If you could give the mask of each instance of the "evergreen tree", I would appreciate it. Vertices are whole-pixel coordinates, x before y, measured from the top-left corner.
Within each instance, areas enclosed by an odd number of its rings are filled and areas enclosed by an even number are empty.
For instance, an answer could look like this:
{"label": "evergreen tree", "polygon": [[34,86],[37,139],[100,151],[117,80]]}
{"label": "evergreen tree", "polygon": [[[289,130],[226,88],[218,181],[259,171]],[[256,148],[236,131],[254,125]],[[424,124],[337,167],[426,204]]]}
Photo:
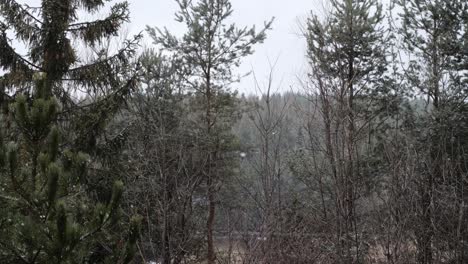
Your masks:
{"label": "evergreen tree", "polygon": [[323,158],[327,163],[328,175],[318,182],[330,182],[333,192],[328,199],[336,201],[335,210],[322,215],[330,215],[333,219],[323,219],[328,223],[334,223],[336,259],[338,263],[362,262],[366,252],[362,213],[358,209],[359,203],[365,199],[367,182],[373,178],[366,174],[366,158],[371,157],[370,146],[365,146],[365,139],[370,138],[372,123],[386,106],[384,100],[388,94],[387,61],[385,50],[385,33],[382,27],[383,16],[381,3],[375,0],[332,0],[331,11],[324,21],[313,15],[309,20],[306,34],[308,42],[308,56],[312,71],[310,76],[316,92],[323,121],[323,134],[318,142],[325,142],[323,147],[313,147],[320,152],[324,149]]}
{"label": "evergreen tree", "polygon": [[233,12],[231,2],[227,0],[202,0],[198,1],[182,0],[176,0],[181,10],[176,15],[177,21],[187,26],[187,31],[181,39],[171,34],[167,29],[163,30],[147,28],[156,45],[160,45],[166,50],[176,54],[191,70],[185,81],[190,84],[190,91],[194,92],[193,103],[194,123],[200,136],[206,139],[204,151],[199,154],[205,157],[203,173],[206,186],[206,196],[208,204],[208,213],[206,225],[207,231],[207,263],[214,263],[216,256],[214,250],[213,235],[215,220],[215,212],[217,200],[216,195],[222,183],[222,175],[229,175],[229,162],[228,154],[232,149],[234,137],[230,134],[233,122],[236,118],[236,103],[235,94],[229,90],[229,85],[238,79],[233,76],[233,69],[238,67],[243,57],[252,54],[254,45],[263,42],[266,36],[266,31],[270,28],[272,21],[268,22],[258,34],[254,28],[239,28],[234,24],[229,25],[227,22]]}
{"label": "evergreen tree", "polygon": [[[97,159],[111,142],[103,142],[101,147],[96,139],[105,131],[107,121],[112,117],[136,82],[136,76],[132,74],[130,59],[135,51],[138,35],[134,40],[126,41],[124,47],[113,56],[109,56],[103,51],[98,52],[95,61],[88,64],[79,59],[76,51],[80,42],[97,50],[110,37],[116,35],[121,25],[128,20],[128,3],[124,2],[114,5],[109,16],[105,19],[89,22],[78,21],[79,11],[97,12],[106,1],[73,0],[69,1],[55,0],[43,0],[40,7],[34,8],[21,5],[12,0],[0,0],[0,66],[5,72],[0,77],[0,102],[2,110],[2,160],[0,174],[0,199],[2,203],[0,219],[0,262],[8,263],[127,263],[131,260],[138,233],[138,222],[136,218],[132,222],[126,247],[115,238],[110,238],[106,230],[118,223],[119,211],[119,202],[123,189],[122,182],[115,182],[106,197],[97,201],[90,193],[90,165],[104,167],[102,163],[96,164]],[[29,52],[22,57],[13,47],[9,35],[10,31],[14,33],[16,43],[24,43]],[[85,106],[75,98],[83,94],[97,99]],[[107,248],[105,253],[99,251],[108,239],[113,240],[115,248]]]}
{"label": "evergreen tree", "polygon": [[[464,151],[466,144],[465,135],[466,127],[467,65],[466,45],[468,14],[468,4],[464,1],[451,1],[445,0],[431,1],[402,0],[397,2],[403,10],[401,14],[402,22],[401,33],[409,59],[406,75],[407,83],[413,89],[412,93],[427,98],[425,107],[417,124],[420,128],[415,137],[419,143],[417,147],[421,157],[416,187],[418,191],[417,220],[423,224],[415,226],[413,231],[417,242],[419,263],[430,263],[439,262],[443,255],[450,255],[449,258],[460,263],[467,262],[468,250],[465,241],[468,234],[465,228],[467,222],[464,217],[454,218],[449,216],[467,213],[463,206],[466,202],[464,190],[467,186],[465,181],[466,169],[459,166],[467,160]],[[440,252],[443,247],[451,248],[445,252]]]}

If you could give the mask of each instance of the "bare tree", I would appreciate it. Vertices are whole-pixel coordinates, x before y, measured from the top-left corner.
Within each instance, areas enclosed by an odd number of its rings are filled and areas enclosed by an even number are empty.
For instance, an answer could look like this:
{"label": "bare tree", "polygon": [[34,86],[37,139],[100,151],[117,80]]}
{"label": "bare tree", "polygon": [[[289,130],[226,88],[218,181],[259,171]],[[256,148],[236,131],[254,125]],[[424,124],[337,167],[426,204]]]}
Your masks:
{"label": "bare tree", "polygon": [[201,229],[197,224],[198,215],[194,212],[193,201],[196,190],[200,185],[202,180],[199,155],[200,139],[192,133],[184,106],[183,81],[180,75],[183,71],[183,67],[176,61],[149,50],[144,53],[141,60],[143,77],[140,91],[134,94],[128,114],[132,120],[132,125],[129,129],[126,155],[124,162],[127,166],[125,174],[130,188],[126,196],[126,200],[129,210],[133,210],[144,216],[144,234],[142,238],[142,247],[148,257],[160,260],[165,264],[180,263],[187,258],[197,256],[200,242],[195,231]]}

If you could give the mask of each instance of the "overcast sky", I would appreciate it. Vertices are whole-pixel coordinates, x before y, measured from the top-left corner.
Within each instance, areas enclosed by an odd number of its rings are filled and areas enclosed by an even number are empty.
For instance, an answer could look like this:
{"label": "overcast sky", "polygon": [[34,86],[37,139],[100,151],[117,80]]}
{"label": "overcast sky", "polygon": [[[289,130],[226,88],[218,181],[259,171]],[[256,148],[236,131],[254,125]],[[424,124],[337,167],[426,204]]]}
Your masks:
{"label": "overcast sky", "polygon": [[[276,86],[281,86],[281,91],[286,91],[292,86],[297,86],[296,77],[304,72],[306,66],[305,53],[305,41],[300,35],[299,22],[303,22],[313,8],[321,10],[320,1],[316,0],[231,0],[234,9],[233,20],[240,26],[256,25],[261,28],[265,21],[275,17],[273,28],[268,34],[266,42],[256,47],[254,55],[247,57],[239,70],[239,75],[253,70],[260,82],[264,82],[270,68],[269,60],[273,63],[278,60],[275,72],[275,80]],[[174,14],[178,8],[174,0],[130,0],[132,22],[130,26],[132,33],[144,29],[147,25],[161,27],[166,27],[176,34],[181,34],[183,29],[174,19]],[[239,84],[235,85],[240,92],[250,93],[255,91],[253,78],[250,74]]]}
{"label": "overcast sky", "polygon": [[[237,74],[244,74],[250,71],[254,71],[260,83],[265,83],[270,69],[270,63],[277,61],[275,72],[275,86],[281,86],[281,91],[286,91],[293,87],[297,87],[297,76],[303,74],[306,68],[305,51],[305,41],[300,35],[300,21],[304,22],[312,9],[316,12],[323,9],[320,3],[328,0],[231,0],[234,11],[233,20],[239,27],[255,25],[259,28],[268,20],[275,16],[273,28],[267,35],[267,40],[255,48],[255,54],[246,58]],[[166,27],[175,34],[182,34],[184,28],[174,20],[174,14],[177,10],[177,3],[173,0],[129,0],[131,12],[131,23],[129,27],[131,33],[137,33],[145,29],[147,25],[161,27]],[[255,92],[253,76],[251,75],[244,78],[240,84],[236,84],[234,88],[244,93],[251,93]],[[19,0],[18,2],[34,6],[38,6],[41,0]],[[98,16],[105,16],[105,11]],[[151,40],[146,39],[148,46]],[[119,2],[116,0],[111,3]]]}

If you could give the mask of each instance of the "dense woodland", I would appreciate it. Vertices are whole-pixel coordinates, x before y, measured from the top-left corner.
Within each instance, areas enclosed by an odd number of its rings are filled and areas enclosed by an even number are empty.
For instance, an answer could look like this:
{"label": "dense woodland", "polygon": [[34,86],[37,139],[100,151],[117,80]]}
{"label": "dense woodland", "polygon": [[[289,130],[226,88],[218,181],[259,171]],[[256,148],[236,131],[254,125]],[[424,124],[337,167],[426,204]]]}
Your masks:
{"label": "dense woodland", "polygon": [[[279,86],[274,62],[269,73],[252,73],[255,94],[239,94],[234,88],[239,80],[237,68],[264,41],[277,22],[268,17],[264,25],[247,27],[231,20],[236,0],[176,0],[179,9],[174,18],[186,28],[184,35],[175,35],[161,25],[149,25],[138,35],[125,37],[122,30],[135,14],[129,14],[129,3],[104,0],[42,0],[40,6],[33,7],[10,0],[0,0],[0,263],[160,263],[164,264],[201,263],[388,263],[397,264],[468,263],[468,1],[457,0],[329,0],[325,9],[312,10],[302,27],[309,69],[293,92]],[[101,18],[90,22],[88,14],[101,14]],[[108,15],[101,10],[110,6]]]}

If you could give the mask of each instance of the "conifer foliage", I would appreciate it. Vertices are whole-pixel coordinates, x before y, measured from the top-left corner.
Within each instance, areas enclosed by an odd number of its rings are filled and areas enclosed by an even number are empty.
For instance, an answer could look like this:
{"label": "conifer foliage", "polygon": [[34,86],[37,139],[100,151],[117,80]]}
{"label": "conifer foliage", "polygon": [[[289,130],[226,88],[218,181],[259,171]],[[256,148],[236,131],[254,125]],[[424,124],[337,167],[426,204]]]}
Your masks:
{"label": "conifer foliage", "polygon": [[[328,213],[324,205],[323,223],[328,223],[322,228],[334,230],[336,240],[333,245],[336,251],[334,256],[336,262],[341,263],[362,262],[363,253],[367,250],[362,241],[365,235],[357,235],[365,232],[363,228],[364,213],[359,211],[357,205],[366,198],[364,186],[369,185],[372,179],[372,175],[366,175],[367,157],[372,157],[371,142],[372,120],[377,119],[380,108],[386,108],[384,100],[388,100],[389,85],[386,77],[387,65],[385,47],[385,33],[382,28],[383,15],[381,3],[374,0],[332,0],[329,16],[324,20],[315,15],[309,19],[307,32],[308,48],[308,57],[312,71],[310,75],[323,122],[322,146],[316,149],[312,155],[322,156],[328,164],[326,169],[331,186],[330,201],[337,201],[336,207]],[[300,168],[308,165],[297,164]]]}
{"label": "conifer foliage", "polygon": [[272,20],[266,23],[260,31],[256,31],[255,27],[249,28],[240,28],[235,25],[227,23],[233,12],[231,1],[227,0],[203,0],[199,1],[181,0],[176,0],[180,10],[176,15],[176,21],[186,25],[187,31],[181,39],[171,34],[167,29],[163,30],[149,27],[148,31],[155,44],[160,46],[167,51],[175,53],[191,70],[186,80],[195,96],[193,106],[198,126],[196,130],[206,139],[205,150],[202,156],[206,157],[203,173],[207,191],[208,213],[206,224],[207,228],[207,257],[208,263],[214,263],[216,258],[214,249],[213,234],[215,221],[216,197],[221,181],[221,175],[229,175],[229,160],[224,157],[226,152],[233,152],[233,139],[230,130],[236,118],[236,103],[235,94],[230,91],[229,85],[238,80],[233,74],[233,70],[240,65],[241,59],[253,53],[254,46],[263,42],[266,37],[266,31],[271,28]]}
{"label": "conifer foliage", "polygon": [[[138,231],[138,218],[133,219],[124,243],[115,239],[112,248],[106,247],[106,253],[102,253],[102,243],[110,238],[106,230],[119,222],[119,202],[124,188],[122,182],[116,181],[113,185],[110,197],[105,201],[96,202],[92,197],[86,184],[90,175],[88,167],[95,162],[95,157],[99,149],[95,139],[104,131],[106,122],[112,117],[136,82],[136,77],[131,71],[131,58],[135,51],[139,36],[128,42],[113,56],[109,56],[103,51],[99,51],[94,62],[85,63],[78,56],[78,42],[96,50],[110,37],[116,35],[121,25],[129,19],[128,2],[115,4],[107,18],[90,22],[82,22],[77,15],[83,11],[95,13],[108,1],[96,0],[42,0],[40,7],[30,7],[11,0],[0,0],[0,68],[4,71],[0,78],[1,133],[0,142],[0,263],[128,263],[132,259]],[[96,99],[85,106],[76,99],[77,93]],[[27,55],[23,56],[12,47],[21,41],[28,50]],[[10,39],[13,31],[14,41]]]}
{"label": "conifer foliage", "polygon": [[[468,253],[465,241],[468,235],[465,217],[454,218],[453,215],[466,215],[466,164],[466,153],[466,109],[467,87],[466,83],[467,55],[466,38],[468,34],[466,27],[468,16],[468,4],[464,1],[424,1],[402,0],[397,2],[403,11],[401,15],[402,23],[401,31],[405,50],[411,58],[408,63],[407,82],[426,98],[428,103],[421,115],[425,133],[418,135],[418,146],[424,166],[419,170],[418,179],[419,183],[416,218],[421,224],[416,226],[413,231],[416,237],[419,263],[438,263],[444,254],[458,263],[464,263],[468,258]],[[442,245],[452,248],[451,254],[441,253]]]}

